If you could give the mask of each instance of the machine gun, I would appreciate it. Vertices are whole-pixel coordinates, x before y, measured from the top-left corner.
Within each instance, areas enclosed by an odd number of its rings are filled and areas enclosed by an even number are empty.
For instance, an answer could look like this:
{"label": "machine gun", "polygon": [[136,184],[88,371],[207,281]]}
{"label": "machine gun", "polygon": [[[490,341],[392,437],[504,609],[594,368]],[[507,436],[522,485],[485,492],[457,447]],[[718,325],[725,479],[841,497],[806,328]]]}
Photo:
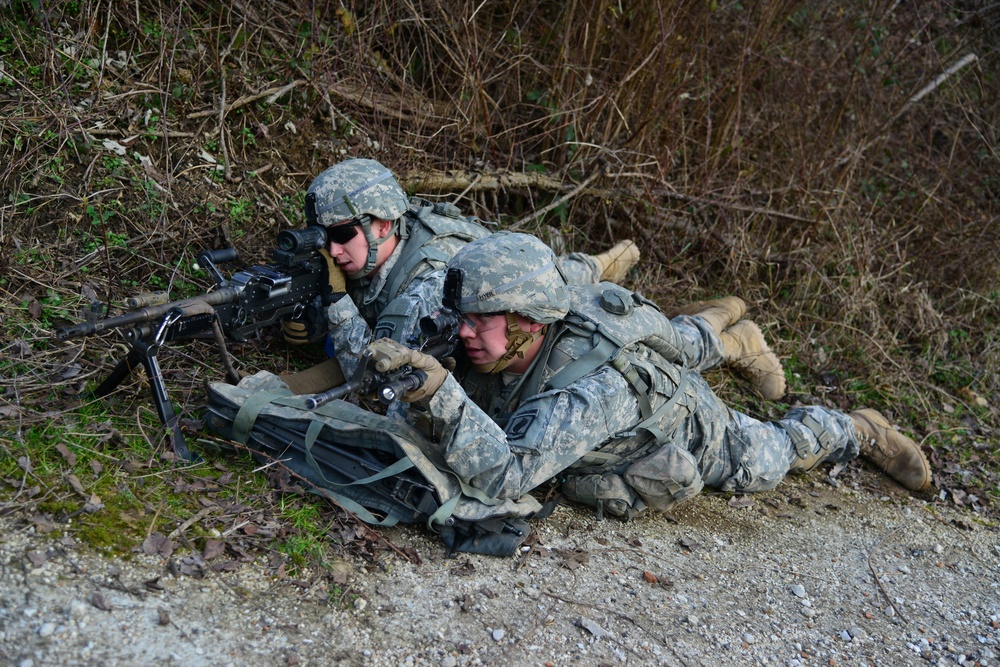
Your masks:
{"label": "machine gun", "polygon": [[128,300],[129,312],[101,320],[85,322],[56,330],[59,341],[121,329],[131,349],[95,391],[97,397],[107,396],[139,365],[143,366],[149,379],[157,412],[163,424],[172,432],[174,451],[181,459],[190,460],[191,456],[179,427],[178,418],[168,397],[157,357],[160,348],[167,343],[183,339],[215,337],[228,378],[235,384],[241,379],[229,360],[226,339],[241,342],[254,332],[287,317],[294,319],[323,317],[322,309],[330,290],[327,263],[318,250],[327,246],[326,229],[320,226],[312,226],[302,230],[286,230],[279,233],[272,263],[238,271],[226,279],[215,265],[237,260],[237,252],[233,248],[200,252],[196,266],[206,269],[216,282],[216,287],[205,294],[167,303],[160,303],[144,297]]}

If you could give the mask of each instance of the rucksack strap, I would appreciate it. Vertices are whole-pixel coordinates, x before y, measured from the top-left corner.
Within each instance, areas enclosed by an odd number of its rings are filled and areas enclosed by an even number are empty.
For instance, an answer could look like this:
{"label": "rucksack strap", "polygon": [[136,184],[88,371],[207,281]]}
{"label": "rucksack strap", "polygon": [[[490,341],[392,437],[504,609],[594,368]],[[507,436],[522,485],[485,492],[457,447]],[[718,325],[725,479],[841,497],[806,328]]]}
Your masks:
{"label": "rucksack strap", "polygon": [[[325,424],[320,420],[312,419],[307,429],[303,443],[304,454],[309,466],[326,485],[324,494],[329,496],[357,515],[367,523],[384,526],[394,525],[399,520],[391,515],[381,522],[366,509],[352,500],[334,492],[328,487],[339,488],[370,485],[414,467],[413,462],[405,455],[376,474],[348,483],[333,482],[323,475],[322,468],[316,461],[312,450]],[[304,397],[295,395],[289,390],[279,389],[250,395],[240,408],[234,420],[233,431],[234,439],[243,444],[248,443],[249,435],[262,410],[271,403],[292,407],[303,407]],[[456,494],[437,509],[428,519],[428,526],[434,529],[445,525],[463,496],[474,499],[486,505],[493,506],[501,504],[502,500],[490,497],[478,489],[467,484],[452,471],[443,468],[443,472],[453,477],[461,488],[461,494]],[[335,409],[337,403],[333,402],[317,408],[315,412],[338,419]]]}

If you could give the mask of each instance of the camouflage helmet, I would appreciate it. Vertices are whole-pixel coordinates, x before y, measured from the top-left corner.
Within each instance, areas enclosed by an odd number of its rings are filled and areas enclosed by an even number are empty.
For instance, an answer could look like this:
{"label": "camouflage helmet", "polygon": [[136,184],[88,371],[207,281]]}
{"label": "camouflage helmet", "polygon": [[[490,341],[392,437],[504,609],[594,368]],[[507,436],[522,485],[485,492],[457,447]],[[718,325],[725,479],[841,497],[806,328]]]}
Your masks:
{"label": "camouflage helmet", "polygon": [[[400,224],[400,219],[408,208],[408,199],[389,169],[375,160],[359,158],[347,160],[327,169],[314,179],[306,192],[305,213],[308,224],[329,227],[358,223],[369,245],[365,265],[358,271],[349,275],[349,279],[357,279],[375,272],[378,265],[377,256],[378,247],[394,235],[406,236],[406,226]],[[378,238],[374,236],[370,225],[373,219],[393,221],[388,235]]]}
{"label": "camouflage helmet", "polygon": [[471,242],[458,251],[449,262],[445,286],[445,305],[464,313],[494,313],[501,312],[518,313],[538,323],[547,324],[560,320],[567,314],[570,305],[565,280],[555,263],[555,256],[552,250],[536,237],[525,234],[500,231]]}
{"label": "camouflage helmet", "polygon": [[309,225],[333,226],[357,219],[365,215],[384,220],[396,220],[408,209],[408,198],[389,169],[375,160],[359,158],[344,161],[327,169],[312,181],[306,193],[306,218]]}

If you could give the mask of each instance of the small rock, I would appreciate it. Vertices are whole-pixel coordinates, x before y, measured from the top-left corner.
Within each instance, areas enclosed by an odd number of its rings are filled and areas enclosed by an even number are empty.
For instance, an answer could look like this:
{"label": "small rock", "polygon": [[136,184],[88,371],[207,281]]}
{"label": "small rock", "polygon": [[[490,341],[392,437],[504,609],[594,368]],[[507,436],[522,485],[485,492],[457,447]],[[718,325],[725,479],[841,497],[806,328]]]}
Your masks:
{"label": "small rock", "polygon": [[492,631],[492,638],[496,641],[501,641],[505,635],[505,631],[502,629],[497,629]]}
{"label": "small rock", "polygon": [[851,641],[852,637],[850,633],[846,630],[845,630],[840,633],[840,635],[841,639],[845,641]]}
{"label": "small rock", "polygon": [[453,656],[449,655],[444,657],[440,663],[441,667],[457,667],[458,663],[457,659]]}
{"label": "small rock", "polygon": [[743,638],[743,639],[747,644],[751,644],[755,643],[755,638],[752,634],[748,632],[749,633],[744,633]]}
{"label": "small rock", "polygon": [[50,636],[54,633],[56,628],[55,624],[50,622],[46,622],[41,625],[39,629],[38,633],[40,637],[45,638]]}
{"label": "small rock", "polygon": [[70,605],[70,617],[76,621],[80,621],[88,615],[89,607],[86,603],[78,599],[74,599]]}
{"label": "small rock", "polygon": [[940,554],[944,552],[944,548],[941,544],[937,544],[933,547],[933,550],[936,554]]}
{"label": "small rock", "polygon": [[366,607],[368,603],[366,599],[360,597],[354,600],[353,606],[359,611],[363,611]]}
{"label": "small rock", "polygon": [[693,626],[697,626],[700,622],[700,618],[693,614],[687,616],[686,621],[689,625]]}
{"label": "small rock", "polygon": [[576,625],[588,631],[592,635],[597,638],[601,638],[607,636],[609,633],[595,622],[587,617],[579,617],[576,622]]}
{"label": "small rock", "polygon": [[799,584],[795,584],[790,587],[790,591],[796,596],[800,598],[806,598],[806,592],[804,586]]}

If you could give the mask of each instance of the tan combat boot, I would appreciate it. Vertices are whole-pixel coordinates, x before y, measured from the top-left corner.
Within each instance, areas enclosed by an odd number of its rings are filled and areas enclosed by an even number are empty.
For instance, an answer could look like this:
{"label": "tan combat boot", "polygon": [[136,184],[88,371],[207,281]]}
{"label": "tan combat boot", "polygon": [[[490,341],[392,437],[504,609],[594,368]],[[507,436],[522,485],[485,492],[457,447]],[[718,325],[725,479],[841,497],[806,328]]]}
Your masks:
{"label": "tan combat boot", "polygon": [[625,240],[616,244],[606,252],[591,256],[600,270],[600,280],[617,283],[624,279],[631,268],[637,264],[640,258],[640,252],[636,244],[631,240]]}
{"label": "tan combat boot", "polygon": [[780,360],[770,349],[758,325],[751,320],[741,320],[723,331],[720,337],[723,343],[724,361],[749,379],[758,392],[767,400],[777,400],[786,394],[786,381]]}
{"label": "tan combat boot", "polygon": [[727,296],[719,299],[695,302],[675,309],[670,313],[670,317],[681,315],[697,316],[707,321],[714,331],[721,336],[725,330],[743,318],[747,311],[747,305],[741,298],[733,296]]}
{"label": "tan combat boot", "polygon": [[913,491],[922,491],[931,485],[931,474],[929,462],[914,441],[894,429],[880,413],[871,409],[862,409],[850,413],[859,443],[861,456],[870,461],[903,486]]}

